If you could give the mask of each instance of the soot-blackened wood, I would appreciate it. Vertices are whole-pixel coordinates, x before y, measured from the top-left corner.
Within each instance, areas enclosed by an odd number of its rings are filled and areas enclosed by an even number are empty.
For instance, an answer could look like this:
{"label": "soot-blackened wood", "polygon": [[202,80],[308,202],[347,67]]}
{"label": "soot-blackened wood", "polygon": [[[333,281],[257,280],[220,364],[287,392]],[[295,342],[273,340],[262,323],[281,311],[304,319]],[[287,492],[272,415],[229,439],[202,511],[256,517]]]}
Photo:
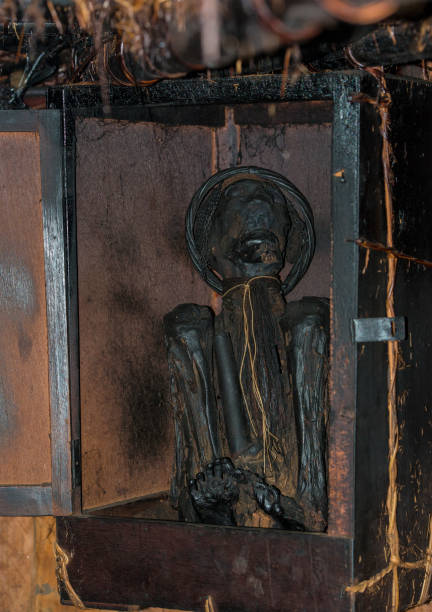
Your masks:
{"label": "soot-blackened wood", "polygon": [[[410,264],[400,260],[397,267],[395,289],[395,307],[397,314],[406,316],[408,324],[408,338],[399,344],[401,357],[397,374],[398,419],[400,424],[400,448],[398,456],[398,481],[399,485],[398,522],[402,558],[408,562],[424,558],[429,538],[429,521],[432,514],[432,482],[430,476],[430,468],[432,460],[432,388],[430,378],[430,367],[432,351],[432,335],[430,321],[430,305],[432,301],[432,270],[416,264]],[[430,145],[432,134],[432,84],[397,82],[391,83],[391,93],[396,101],[391,111],[392,130],[391,137],[395,159],[394,173],[397,178],[393,187],[395,228],[395,247],[403,252],[432,261],[432,246],[430,238],[432,230],[430,206],[432,187],[432,176],[430,171],[432,160],[432,151]],[[404,577],[400,603],[406,606],[413,600],[418,602],[424,577],[424,570],[408,572]]]}
{"label": "soot-blackened wood", "polygon": [[66,279],[66,299],[68,334],[68,342],[70,402],[72,457],[72,485],[73,497],[72,502],[74,511],[80,511],[82,506],[81,495],[82,476],[81,471],[81,433],[80,410],[79,357],[79,328],[78,295],[77,248],[77,227],[75,197],[75,186],[76,182],[75,171],[76,152],[75,147],[75,120],[71,112],[64,105],[62,111],[63,163],[63,190],[65,206],[64,212],[65,218],[65,257]]}
{"label": "soot-blackened wood", "polygon": [[[356,567],[356,580],[361,581],[371,577],[386,567],[387,561],[385,504],[388,485],[388,441],[387,380],[387,344],[383,342],[367,342],[355,348],[358,360],[356,392],[357,398],[356,423],[355,496],[355,541],[354,552]],[[386,229],[382,164],[382,145],[379,129],[379,116],[375,107],[369,104],[354,103],[361,113],[361,121],[366,127],[361,131],[360,150],[360,195],[359,236],[366,236],[373,240],[386,243]],[[361,251],[358,274],[358,314],[360,318],[386,316],[385,304],[387,269],[386,258],[379,254],[369,253],[368,260],[366,251]],[[358,595],[356,604],[361,609],[386,609],[390,595],[391,579],[386,578],[378,589],[369,590],[363,595]],[[372,92],[368,82],[363,82],[362,92],[376,96],[376,88],[372,82]]]}
{"label": "soot-blackened wood", "polygon": [[[48,89],[46,105],[50,108],[62,108],[65,97],[69,108],[74,108],[78,112],[85,110],[86,116],[109,116],[121,118],[117,113],[122,111],[117,107],[128,106],[143,106],[155,104],[164,104],[172,106],[183,106],[204,104],[209,105],[231,103],[246,103],[282,101],[333,100],[334,85],[340,82],[344,82],[348,90],[355,90],[359,75],[354,70],[326,75],[309,75],[294,82],[289,82],[280,75],[256,77],[243,77],[212,79],[186,79],[162,81],[151,87],[141,89],[114,87],[108,90],[110,108],[104,107],[100,88],[92,86]],[[123,112],[122,118],[129,118]]]}
{"label": "soot-blackened wood", "polygon": [[[57,535],[59,543],[69,557],[68,574],[72,586],[86,605],[125,608],[133,605],[143,607],[156,606],[189,610],[204,610],[205,600],[208,595],[212,596],[220,612],[291,612],[329,610],[333,612],[350,610],[350,601],[343,588],[350,576],[350,540],[322,535],[286,533],[271,530],[241,529],[130,520],[61,518],[57,522]],[[62,600],[67,601],[67,594],[62,589]]]}
{"label": "soot-blackened wood", "polygon": [[347,239],[356,234],[358,219],[358,194],[359,172],[358,161],[360,132],[359,109],[351,104],[350,95],[360,89],[360,80],[352,83],[347,79],[340,79],[334,90],[334,112],[332,154],[332,255],[331,320],[330,377],[329,458],[329,509],[328,534],[352,537],[354,526],[353,494],[355,483],[353,469],[354,455],[356,360],[351,335],[350,322],[357,314],[357,299],[356,280],[358,272],[358,253]]}
{"label": "soot-blackened wood", "polygon": [[[397,523],[402,561],[417,561],[425,557],[429,536],[428,526],[432,507],[432,489],[429,476],[432,441],[430,410],[432,395],[429,379],[429,366],[432,347],[428,308],[432,295],[431,270],[399,259],[396,270],[395,289],[395,315],[407,317],[408,337],[399,342],[399,359],[396,379],[399,444],[397,459],[397,480],[398,498]],[[385,507],[389,482],[388,463],[387,345],[379,342],[360,345],[357,387],[356,488],[356,523],[354,557],[356,580],[368,579],[388,565],[388,548],[386,542],[388,519]],[[432,251],[429,238],[431,227],[429,204],[432,182],[429,170],[432,159],[429,143],[432,126],[432,88],[430,84],[388,78],[386,82],[393,100],[390,109],[390,140],[393,151],[393,233],[395,249],[422,259],[432,260]],[[376,108],[366,103],[362,108],[362,121],[369,125],[369,130],[362,130],[361,153],[362,181],[361,186],[360,237],[386,244],[386,225],[381,150],[382,142],[379,133],[380,118]],[[385,316],[388,264],[384,253],[362,251],[359,279],[359,316]],[[391,609],[391,574],[376,587],[356,596],[356,610]],[[400,610],[419,601],[425,570],[403,570],[399,570]],[[373,96],[377,95],[376,87],[368,87],[365,82],[362,91]]]}
{"label": "soot-blackened wood", "polygon": [[284,124],[297,125],[324,124],[333,122],[333,102],[329,100],[312,100],[307,103],[298,101],[280,102],[269,107],[269,104],[258,103],[252,104],[237,104],[234,108],[234,120],[236,124],[243,125],[263,125],[267,126]]}
{"label": "soot-blackened wood", "polygon": [[355,60],[364,66],[395,66],[403,64],[412,64],[431,57],[430,26],[430,16],[426,20],[408,21],[402,21],[391,23],[382,23],[376,28],[370,28],[368,32],[351,40],[346,39],[338,43],[332,42],[327,43],[320,41],[317,46],[315,39],[304,47],[303,60],[309,68],[315,71],[330,70],[338,70],[350,65],[348,58],[347,49]]}
{"label": "soot-blackened wood", "polygon": [[210,302],[210,291],[193,271],[186,252],[183,228],[184,211],[197,185],[211,172],[212,156],[211,129],[204,126],[167,127],[160,124],[143,122],[126,124],[111,120],[85,119],[76,124],[76,211],[77,217],[81,403],[83,508],[87,509],[168,491],[173,457],[173,422],[168,398],[169,382],[162,323],[163,315],[179,301]]}

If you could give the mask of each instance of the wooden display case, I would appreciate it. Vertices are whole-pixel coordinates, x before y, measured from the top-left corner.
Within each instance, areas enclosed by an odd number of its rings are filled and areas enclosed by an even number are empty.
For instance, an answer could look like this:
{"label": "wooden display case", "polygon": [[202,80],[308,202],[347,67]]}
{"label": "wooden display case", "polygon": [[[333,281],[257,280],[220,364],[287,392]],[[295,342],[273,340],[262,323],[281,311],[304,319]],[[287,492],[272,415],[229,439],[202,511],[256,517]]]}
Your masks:
{"label": "wooden display case", "polygon": [[[387,234],[380,112],[372,102],[379,96],[376,80],[364,73],[349,72],[305,77],[291,84],[276,76],[168,81],[142,91],[115,89],[102,94],[88,86],[50,91],[46,116],[62,117],[62,191],[64,219],[64,261],[56,264],[63,282],[60,314],[67,319],[68,342],[48,351],[49,364],[59,352],[67,361],[69,420],[62,421],[68,437],[64,455],[68,457],[70,498],[77,500],[81,492],[81,505],[52,510],[58,515],[81,514],[58,519],[58,541],[68,558],[68,580],[88,607],[160,606],[193,610],[203,609],[210,594],[221,611],[392,609],[392,570],[363,593],[350,594],[345,587],[375,576],[389,565],[387,497],[389,481],[388,381],[387,341],[355,342],[353,320],[386,316],[387,253],[359,247],[354,241],[360,238],[386,245]],[[212,173],[227,166],[248,164],[267,167],[285,175],[303,191],[313,207],[318,244],[312,268],[289,299],[310,295],[331,297],[331,412],[329,426],[329,522],[327,534],[302,534],[271,530],[219,527],[178,523],[166,499],[174,448],[161,317],[180,302],[214,303],[215,297],[189,264],[183,237],[184,214],[194,190]],[[428,331],[426,309],[432,286],[427,268],[400,258],[396,271],[395,314],[406,318],[406,338],[401,341],[396,383],[399,431],[397,520],[401,563],[415,562],[416,568],[398,566],[401,610],[420,600],[424,582],[432,497],[428,475],[432,438],[429,409],[432,392],[427,382],[431,337]],[[394,248],[415,258],[432,259],[429,237],[428,195],[431,191],[429,133],[431,123],[430,84],[389,77],[394,213]],[[51,419],[60,409],[57,398],[50,397]],[[49,243],[47,231],[33,225],[33,231]],[[63,583],[63,601],[70,599]],[[48,207],[42,196],[42,212]]]}

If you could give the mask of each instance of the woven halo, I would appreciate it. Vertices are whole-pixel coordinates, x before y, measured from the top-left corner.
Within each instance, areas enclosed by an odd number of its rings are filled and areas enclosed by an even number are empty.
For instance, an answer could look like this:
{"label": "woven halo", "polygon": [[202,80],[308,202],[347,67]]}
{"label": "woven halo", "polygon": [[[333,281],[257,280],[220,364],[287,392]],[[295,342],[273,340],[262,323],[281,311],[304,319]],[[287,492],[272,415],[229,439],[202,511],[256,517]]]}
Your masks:
{"label": "woven halo", "polygon": [[[209,266],[202,236],[197,235],[197,219],[201,219],[201,234],[206,234],[210,228],[212,216],[219,202],[222,192],[222,185],[227,179],[242,180],[248,177],[262,180],[276,185],[285,197],[291,220],[292,226],[288,235],[288,245],[286,259],[293,264],[288,274],[282,283],[282,291],[285,295],[292,291],[305,274],[313,258],[315,247],[315,240],[313,214],[310,206],[304,195],[299,191],[295,185],[282,175],[267,169],[251,166],[243,166],[223,170],[215,174],[205,181],[193,196],[186,215],[186,240],[189,253],[193,264],[207,284],[219,293],[223,294],[222,281]],[[290,245],[294,244],[294,252]]]}

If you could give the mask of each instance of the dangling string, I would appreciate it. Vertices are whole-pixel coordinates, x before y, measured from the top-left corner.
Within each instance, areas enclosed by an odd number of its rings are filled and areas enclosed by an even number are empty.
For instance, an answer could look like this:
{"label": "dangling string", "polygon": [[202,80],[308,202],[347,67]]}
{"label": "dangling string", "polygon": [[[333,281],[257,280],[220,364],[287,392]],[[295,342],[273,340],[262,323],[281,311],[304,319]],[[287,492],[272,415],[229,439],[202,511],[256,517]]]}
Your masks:
{"label": "dangling string", "polygon": [[[251,283],[257,280],[266,278],[278,281],[275,276],[263,275],[250,278],[248,281],[235,285],[226,291],[222,296],[222,299],[237,288],[243,288],[242,307],[243,332],[244,336],[244,344],[240,368],[239,379],[240,386],[247,414],[252,431],[255,437],[258,437],[257,429],[254,422],[243,384],[243,376],[245,367],[246,359],[248,359],[251,373],[252,387],[252,392],[261,415],[262,427],[263,455],[263,473],[266,474],[266,468],[267,454],[271,464],[271,444],[272,440],[277,443],[279,442],[278,438],[270,431],[264,404],[260,390],[256,370],[257,345],[255,335],[254,310],[251,295]],[[249,324],[249,319],[248,312],[250,316],[250,327]]]}

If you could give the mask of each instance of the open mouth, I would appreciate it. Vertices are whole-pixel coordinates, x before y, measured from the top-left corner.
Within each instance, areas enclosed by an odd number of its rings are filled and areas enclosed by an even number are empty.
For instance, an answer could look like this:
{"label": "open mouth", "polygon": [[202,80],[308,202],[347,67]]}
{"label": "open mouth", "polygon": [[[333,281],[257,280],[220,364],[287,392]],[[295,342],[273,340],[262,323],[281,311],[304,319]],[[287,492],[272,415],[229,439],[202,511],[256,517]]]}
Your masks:
{"label": "open mouth", "polygon": [[261,263],[270,264],[279,261],[281,256],[279,243],[278,239],[274,233],[268,230],[255,230],[242,235],[236,242],[232,251],[231,259],[239,259],[244,262],[251,263]]}

